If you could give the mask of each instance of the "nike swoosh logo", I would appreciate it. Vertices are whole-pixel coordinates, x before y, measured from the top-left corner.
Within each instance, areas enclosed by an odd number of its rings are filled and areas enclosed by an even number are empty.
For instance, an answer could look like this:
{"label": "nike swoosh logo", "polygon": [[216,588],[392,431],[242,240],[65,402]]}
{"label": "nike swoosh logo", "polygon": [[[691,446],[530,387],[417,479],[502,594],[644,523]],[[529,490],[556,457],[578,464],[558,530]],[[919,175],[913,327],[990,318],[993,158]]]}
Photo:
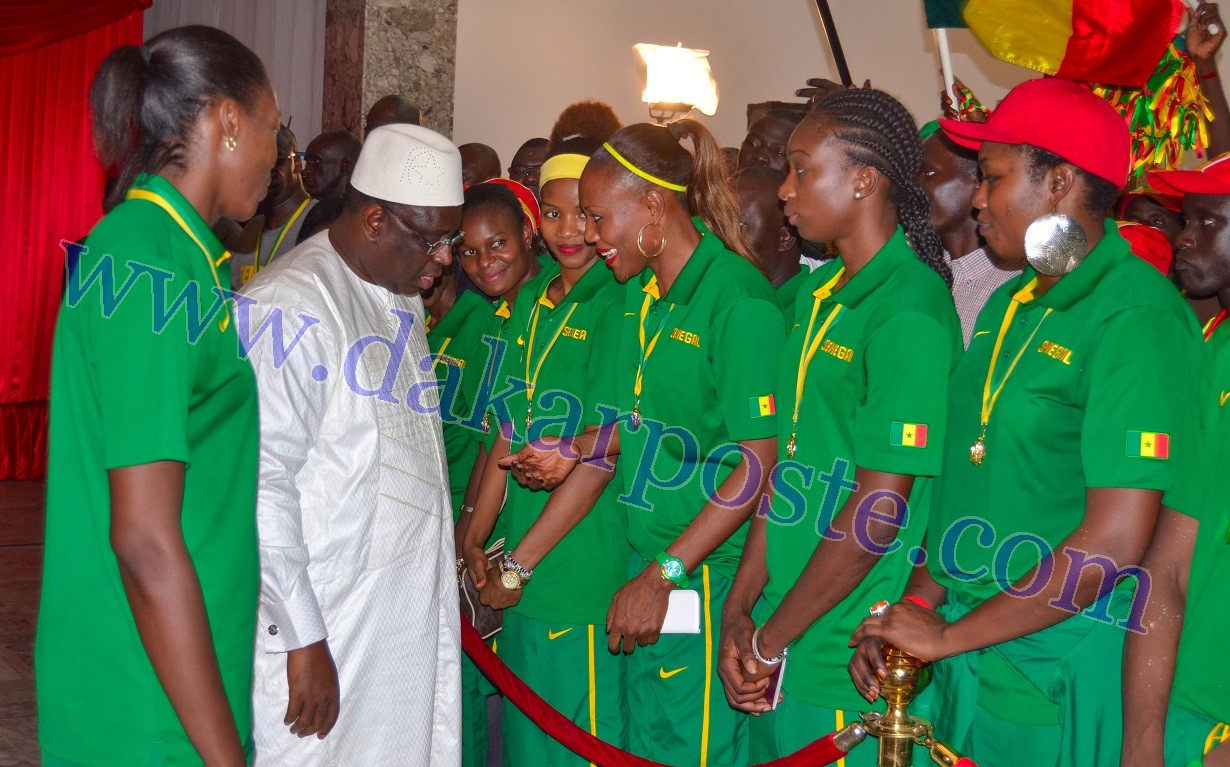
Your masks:
{"label": "nike swoosh logo", "polygon": [[548,640],[553,641],[561,636],[568,633],[574,629],[568,628],[563,630],[557,631],[548,631]]}
{"label": "nike swoosh logo", "polygon": [[661,678],[665,680],[670,678],[686,670],[689,667],[683,667],[669,671],[666,671],[664,667],[660,667],[659,673]]}
{"label": "nike swoosh logo", "polygon": [[991,332],[989,330],[985,330],[983,331],[979,331],[974,334],[973,338],[975,338],[981,335],[988,334]]}
{"label": "nike swoosh logo", "polygon": [[634,316],[636,314],[633,312],[625,312],[624,315],[626,317]]}
{"label": "nike swoosh logo", "polygon": [[1228,399],[1230,399],[1230,392],[1222,391],[1219,396],[1219,405],[1224,407]]}

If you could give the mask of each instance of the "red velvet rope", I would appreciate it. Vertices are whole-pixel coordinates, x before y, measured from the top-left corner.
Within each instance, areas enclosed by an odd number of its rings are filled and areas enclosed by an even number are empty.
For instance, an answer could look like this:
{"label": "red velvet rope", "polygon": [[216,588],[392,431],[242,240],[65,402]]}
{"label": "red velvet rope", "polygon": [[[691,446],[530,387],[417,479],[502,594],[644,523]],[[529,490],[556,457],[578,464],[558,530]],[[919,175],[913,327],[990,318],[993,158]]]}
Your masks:
{"label": "red velvet rope", "polygon": [[[479,669],[501,693],[547,734],[583,758],[601,767],[669,767],[661,763],[635,756],[602,741],[578,726],[550,706],[521,680],[512,673],[487,645],[464,616],[461,621],[462,648]],[[834,732],[788,756],[756,767],[817,767],[835,762],[847,754],[833,743]]]}

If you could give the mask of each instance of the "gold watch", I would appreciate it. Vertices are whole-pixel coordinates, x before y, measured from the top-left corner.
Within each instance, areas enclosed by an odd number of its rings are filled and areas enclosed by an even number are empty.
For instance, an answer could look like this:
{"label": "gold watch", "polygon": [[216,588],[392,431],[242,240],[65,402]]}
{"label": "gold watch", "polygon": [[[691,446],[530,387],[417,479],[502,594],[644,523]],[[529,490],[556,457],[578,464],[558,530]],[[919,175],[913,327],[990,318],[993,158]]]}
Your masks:
{"label": "gold watch", "polygon": [[512,591],[521,590],[527,582],[531,579],[533,572],[525,568],[514,560],[510,555],[506,553],[500,565],[500,583],[506,589]]}

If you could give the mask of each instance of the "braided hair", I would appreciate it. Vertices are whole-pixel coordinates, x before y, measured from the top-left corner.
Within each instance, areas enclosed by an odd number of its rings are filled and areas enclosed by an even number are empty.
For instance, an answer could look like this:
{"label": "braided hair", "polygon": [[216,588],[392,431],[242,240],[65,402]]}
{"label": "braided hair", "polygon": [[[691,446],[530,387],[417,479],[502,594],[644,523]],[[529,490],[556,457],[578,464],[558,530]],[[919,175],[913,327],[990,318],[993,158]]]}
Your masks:
{"label": "braided hair", "polygon": [[[663,180],[687,187],[686,192],[664,191],[667,195],[675,195],[691,216],[698,216],[728,249],[760,267],[760,260],[746,243],[742,235],[740,208],[727,178],[725,158],[720,145],[704,125],[692,119],[682,119],[664,126],[641,122],[625,127],[611,137],[608,142],[624,157],[639,168]],[[621,167],[604,147],[593,153],[591,162]],[[625,172],[626,183],[648,187],[649,183],[638,178],[630,172]],[[695,151],[692,155],[679,143],[685,138],[691,139]]]}
{"label": "braided hair", "polygon": [[931,222],[930,203],[918,180],[922,156],[922,146],[917,126],[907,109],[891,95],[876,89],[849,89],[835,92],[824,99],[805,119],[826,121],[833,126],[835,137],[843,144],[846,155],[853,162],[875,168],[889,183],[889,200],[894,205],[908,241],[920,260],[930,267],[951,287],[953,279],[951,269],[945,258],[943,245]]}

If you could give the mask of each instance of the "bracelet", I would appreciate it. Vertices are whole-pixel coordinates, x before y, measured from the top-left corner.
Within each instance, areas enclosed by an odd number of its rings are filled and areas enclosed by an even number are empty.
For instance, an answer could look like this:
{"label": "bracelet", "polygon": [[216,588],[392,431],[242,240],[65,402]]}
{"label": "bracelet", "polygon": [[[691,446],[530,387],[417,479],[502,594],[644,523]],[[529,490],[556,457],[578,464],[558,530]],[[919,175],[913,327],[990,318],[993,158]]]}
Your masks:
{"label": "bracelet", "polygon": [[775,666],[780,664],[786,659],[788,652],[788,648],[784,646],[780,653],[773,658],[767,658],[763,657],[759,650],[758,643],[759,636],[763,626],[759,626],[754,629],[751,641],[751,649],[757,661],[765,665]]}
{"label": "bracelet", "polygon": [[1219,76],[1219,70],[1214,70],[1207,73],[1199,76],[1199,78],[1205,80],[1214,79]]}
{"label": "bracelet", "polygon": [[526,568],[512,558],[511,554],[506,552],[503,557],[501,569],[504,572],[511,572],[520,577],[523,582],[527,582],[533,577],[533,570]]}
{"label": "bracelet", "polygon": [[911,595],[902,597],[902,601],[911,602],[925,609],[930,610],[935,609],[923,598],[918,596]]}
{"label": "bracelet", "polygon": [[460,514],[466,514],[473,513],[475,510],[474,506],[464,505],[460,507]]}

